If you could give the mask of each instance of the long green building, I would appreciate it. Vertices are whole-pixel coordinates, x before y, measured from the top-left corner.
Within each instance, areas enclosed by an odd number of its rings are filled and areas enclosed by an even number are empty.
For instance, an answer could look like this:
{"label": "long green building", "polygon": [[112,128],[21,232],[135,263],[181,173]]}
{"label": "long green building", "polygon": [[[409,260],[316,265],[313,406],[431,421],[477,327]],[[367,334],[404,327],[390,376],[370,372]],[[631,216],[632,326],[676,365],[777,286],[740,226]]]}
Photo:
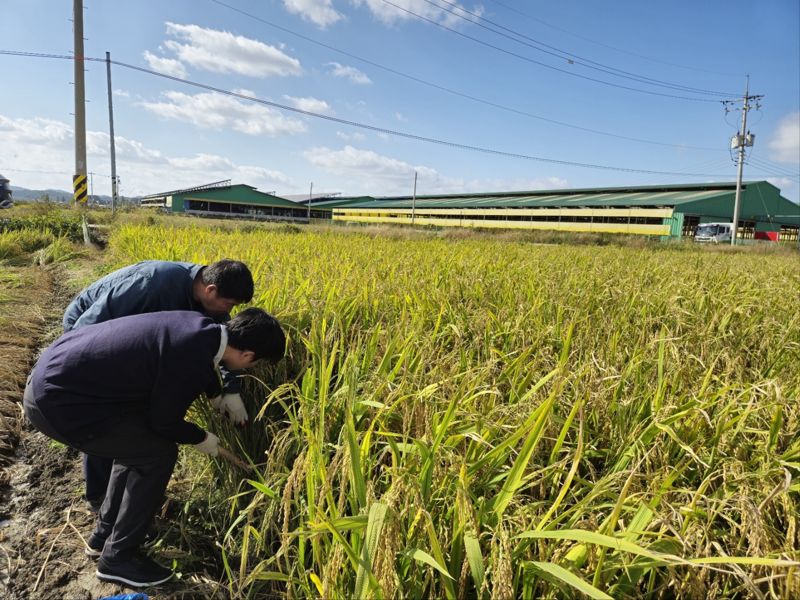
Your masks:
{"label": "long green building", "polygon": [[225,180],[191,188],[170,191],[146,196],[141,199],[141,206],[159,208],[169,212],[199,216],[259,219],[263,220],[308,223],[309,219],[331,219],[331,213],[329,209],[315,207],[311,209],[270,193],[259,192],[254,186],[239,184],[231,185],[230,180]]}
{"label": "long green building", "polygon": [[[331,220],[339,222],[495,229],[526,229],[649,235],[676,239],[693,236],[698,225],[706,223],[730,223],[733,219],[735,183],[719,183],[603,188],[388,197],[316,197],[309,201],[295,202],[247,185],[233,185],[228,180],[191,188],[155,194],[142,199],[142,205],[159,207],[170,212],[201,216],[247,218],[304,223],[314,220]],[[740,205],[739,234],[740,239],[778,239],[782,241],[797,241],[800,228],[800,206],[783,197],[775,186],[765,181],[743,183]]]}
{"label": "long green building", "polygon": [[[383,223],[422,226],[554,230],[562,231],[622,233],[679,238],[693,235],[698,224],[720,222],[728,223],[733,221],[735,182],[673,185],[441,195],[385,197],[345,197],[314,201],[313,207],[331,209],[333,221],[365,223]],[[779,189],[765,181],[743,183],[739,217],[739,237],[743,239],[761,238],[788,241],[797,240],[800,227],[800,206],[781,196]]]}

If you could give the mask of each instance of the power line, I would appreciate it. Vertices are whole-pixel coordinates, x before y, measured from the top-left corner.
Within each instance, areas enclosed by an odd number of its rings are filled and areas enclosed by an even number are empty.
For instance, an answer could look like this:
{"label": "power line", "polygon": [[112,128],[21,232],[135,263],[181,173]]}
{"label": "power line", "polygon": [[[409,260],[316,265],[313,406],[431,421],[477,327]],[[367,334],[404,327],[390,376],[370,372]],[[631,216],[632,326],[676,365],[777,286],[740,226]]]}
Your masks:
{"label": "power line", "polygon": [[55,171],[39,170],[19,169],[3,166],[4,171],[35,174],[46,174],[69,175],[73,174],[68,172]]}
{"label": "power line", "polygon": [[440,85],[394,69],[314,39],[271,22],[253,14],[230,5],[220,0],[209,0],[212,2],[227,8],[242,15],[309,42],[390,73],[438,90],[488,106],[512,113],[569,128],[596,134],[634,142],[676,148],[720,152],[724,152],[725,148],[719,148],[689,145],[675,144],[617,134],[573,124],[549,118],[494,102]]}
{"label": "power line", "polygon": [[[234,92],[206,84],[170,75],[112,59],[111,64],[209,91],[251,102],[332,122],[404,138],[443,146],[493,155],[545,163],[622,172],[707,178],[712,177],[727,177],[725,175],[675,172],[630,168],[555,159],[500,150],[439,139],[386,128],[314,112],[251,96]],[[0,50],[0,54],[21,56],[73,60],[72,56],[51,54]],[[93,62],[106,62],[107,59],[83,56],[81,60]]]}
{"label": "power line", "polygon": [[385,3],[394,7],[399,10],[438,27],[481,45],[485,46],[527,62],[541,66],[545,68],[567,74],[571,76],[613,87],[658,96],[697,102],[719,102],[719,100],[715,100],[704,98],[696,98],[663,93],[650,90],[645,90],[602,80],[577,73],[547,64],[471,36],[402,7],[388,0],[381,0]]}
{"label": "power line", "polygon": [[783,177],[800,180],[800,173],[791,173],[771,166],[755,158],[751,155],[745,159],[745,164],[750,164],[756,168],[756,169],[774,176]]}
{"label": "power line", "polygon": [[532,20],[551,28],[603,47],[625,54],[653,62],[683,69],[699,72],[732,77],[740,75],[729,73],[723,73],[661,60],[623,49],[583,36],[566,29],[557,26],[540,19],[497,0],[491,0],[492,2],[528,19]]}
{"label": "power line", "polygon": [[[284,110],[341,124],[419,141],[495,155],[534,161],[597,169],[654,174],[677,175],[696,177],[716,177],[720,175],[694,174],[618,167],[554,159],[505,151],[444,140],[381,127],[314,112],[222,89],[214,86],[176,77],[118,61],[110,61],[116,65],[214,92]],[[86,60],[101,61],[104,59],[92,58]]]}
{"label": "power line", "polygon": [[[24,169],[20,169],[9,167],[4,166],[3,169],[4,171],[24,173],[35,174],[42,174],[65,175],[74,175],[70,172],[56,171],[46,170]],[[95,176],[99,176],[107,178],[110,178],[110,175],[102,173],[94,172],[92,174]]]}
{"label": "power line", "polygon": [[[474,17],[477,21],[467,18],[455,11],[443,7],[431,0],[423,0],[428,4],[475,25],[508,39],[561,59],[567,60],[572,64],[579,65],[615,76],[650,85],[655,85],[679,91],[724,97],[735,97],[735,94],[692,87],[660,80],[623,70],[576,55],[540,41],[488,19],[477,13],[468,10],[449,0],[437,0],[455,8]],[[481,21],[488,23],[503,31],[498,31],[482,24]],[[511,36],[516,36],[523,39],[517,39]],[[507,32],[513,35],[508,35],[502,32]],[[528,40],[531,44],[522,40]]]}
{"label": "power line", "polygon": [[764,166],[791,177],[800,177],[800,167],[797,171],[792,171],[777,164],[772,161],[764,159],[754,156],[752,150],[750,155],[747,160],[760,164]]}

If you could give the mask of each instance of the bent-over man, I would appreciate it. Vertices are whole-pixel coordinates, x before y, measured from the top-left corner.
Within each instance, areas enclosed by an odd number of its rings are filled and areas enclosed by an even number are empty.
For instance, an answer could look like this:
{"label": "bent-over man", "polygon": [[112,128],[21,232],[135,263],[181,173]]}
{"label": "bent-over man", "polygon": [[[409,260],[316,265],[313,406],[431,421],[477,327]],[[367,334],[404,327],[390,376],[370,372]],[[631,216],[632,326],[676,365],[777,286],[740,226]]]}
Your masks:
{"label": "bent-over man", "polygon": [[[160,311],[193,310],[201,312],[219,322],[230,320],[230,312],[234,306],[251,301],[254,290],[253,278],[247,266],[242,262],[226,259],[205,266],[191,263],[152,260],[144,261],[116,270],[93,283],[78,294],[65,311],[63,322],[64,332],[121,317]],[[111,461],[97,456],[84,455],[85,497],[91,509],[97,511],[103,502],[111,472]],[[227,413],[232,422],[241,425],[247,421],[248,415],[240,395],[240,387],[236,375],[222,368],[223,390],[212,390],[211,404],[223,413]]]}
{"label": "bent-over man", "polygon": [[36,429],[54,439],[86,453],[112,460],[113,467],[108,488],[94,531],[88,539],[88,555],[98,557],[97,578],[139,587],[164,583],[173,573],[140,552],[139,548],[161,502],[177,458],[178,444],[190,444],[200,451],[216,457],[219,438],[184,419],[194,399],[216,383],[218,363],[230,369],[245,369],[262,359],[277,363],[285,352],[285,337],[276,319],[261,309],[250,307],[223,325],[195,311],[158,312],[119,318],[67,332],[46,349],[29,376],[23,399],[25,414]]}

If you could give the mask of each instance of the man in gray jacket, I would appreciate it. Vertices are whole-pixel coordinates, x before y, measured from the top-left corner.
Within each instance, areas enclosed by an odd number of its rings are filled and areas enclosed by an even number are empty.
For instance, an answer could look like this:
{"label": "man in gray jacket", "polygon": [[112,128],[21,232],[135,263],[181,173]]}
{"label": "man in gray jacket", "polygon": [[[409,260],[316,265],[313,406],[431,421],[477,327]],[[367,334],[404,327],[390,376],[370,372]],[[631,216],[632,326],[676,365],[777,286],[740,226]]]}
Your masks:
{"label": "man in gray jacket", "polygon": [[[63,324],[65,332],[117,318],[151,312],[181,310],[197,311],[219,322],[229,321],[232,307],[252,300],[254,288],[252,274],[243,262],[224,259],[206,266],[191,263],[152,260],[140,262],[110,273],[81,291],[68,307],[64,315]],[[87,501],[93,510],[98,510],[105,496],[113,461],[99,456],[84,455],[83,459]],[[220,367],[224,386],[211,400],[211,404],[240,426],[249,419],[242,400],[236,374]]]}

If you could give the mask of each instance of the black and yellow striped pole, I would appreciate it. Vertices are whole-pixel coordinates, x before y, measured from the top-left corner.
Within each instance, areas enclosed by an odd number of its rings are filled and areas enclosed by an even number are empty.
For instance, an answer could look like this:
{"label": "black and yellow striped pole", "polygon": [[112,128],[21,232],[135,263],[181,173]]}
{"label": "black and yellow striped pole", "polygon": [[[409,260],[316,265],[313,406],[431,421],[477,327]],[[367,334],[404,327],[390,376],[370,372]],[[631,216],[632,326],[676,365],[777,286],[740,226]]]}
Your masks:
{"label": "black and yellow striped pole", "polygon": [[87,175],[78,174],[73,176],[73,199],[76,204],[86,204],[88,199]]}

